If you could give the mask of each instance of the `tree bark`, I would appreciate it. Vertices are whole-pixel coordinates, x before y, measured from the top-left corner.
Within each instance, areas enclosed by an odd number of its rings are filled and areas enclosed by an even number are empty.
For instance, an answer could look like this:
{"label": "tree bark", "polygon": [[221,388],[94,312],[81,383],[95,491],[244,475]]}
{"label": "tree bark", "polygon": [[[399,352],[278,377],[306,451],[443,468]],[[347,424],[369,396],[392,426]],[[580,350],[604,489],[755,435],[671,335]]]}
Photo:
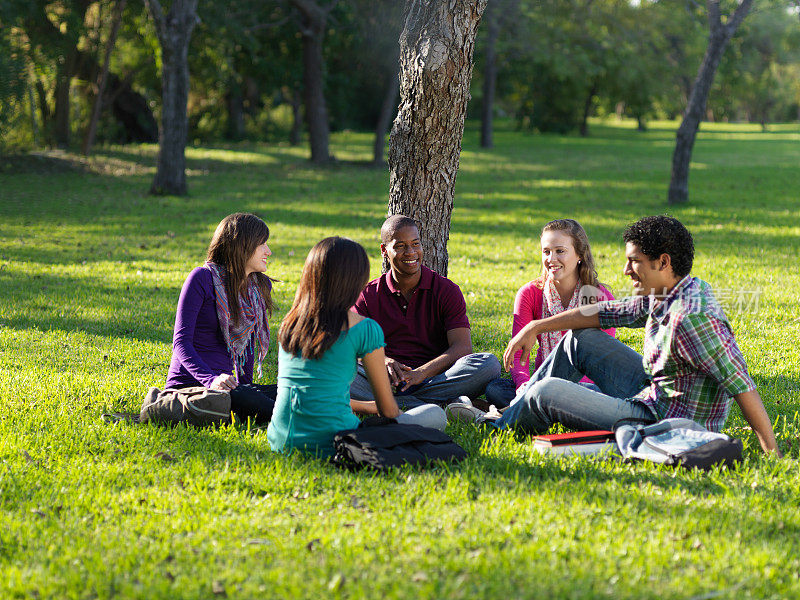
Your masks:
{"label": "tree bark", "polygon": [[588,119],[593,105],[594,97],[597,93],[598,85],[596,81],[592,84],[591,90],[589,90],[586,98],[584,104],[581,123],[579,130],[579,134],[583,137],[588,137]]}
{"label": "tree bark", "polygon": [[496,46],[500,29],[500,15],[497,9],[503,7],[496,4],[496,0],[488,3],[484,16],[487,25],[486,50],[483,85],[483,100],[481,110],[481,138],[480,145],[484,148],[493,148],[493,119],[497,77],[497,57]]}
{"label": "tree bark", "polygon": [[472,69],[475,37],[487,0],[409,0],[404,28],[400,40],[400,105],[392,130],[389,150],[390,186],[389,215],[403,214],[415,219],[420,226],[426,265],[443,275],[447,274],[448,264],[447,244],[454,198],[454,189],[459,162]]}
{"label": "tree bark", "polygon": [[312,163],[323,164],[329,162],[331,158],[329,151],[329,127],[327,107],[324,95],[324,73],[323,40],[328,15],[334,4],[323,8],[312,0],[292,0],[292,4],[299,12],[301,16],[299,26],[303,41],[303,76],[306,124],[308,128]]}
{"label": "tree bark", "polygon": [[709,26],[709,35],[707,48],[691,92],[687,108],[676,135],[676,143],[673,155],[671,177],[668,193],[668,204],[684,203],[688,201],[688,183],[690,163],[694,144],[700,123],[705,113],[708,96],[717,69],[726,46],[750,9],[753,0],[742,0],[731,17],[723,25],[720,13],[719,0],[707,0],[707,6]]}
{"label": "tree bark", "polygon": [[390,80],[381,106],[379,116],[376,124],[374,145],[373,152],[373,164],[379,165],[384,163],[384,154],[386,134],[389,128],[395,107],[399,90],[399,80],[400,76],[399,71],[395,70]]}
{"label": "tree bark", "polygon": [[199,19],[196,12],[198,0],[174,0],[168,13],[164,13],[159,0],[145,0],[156,26],[156,30],[162,52],[162,109],[157,172],[150,190],[152,194],[163,194],[186,195],[187,191],[185,168],[185,149],[188,132],[187,105],[189,88],[188,49],[192,32]]}
{"label": "tree bark", "polygon": [[102,110],[102,102],[109,71],[111,54],[112,54],[123,13],[127,0],[118,0],[114,9],[111,28],[104,57],[104,61],[97,86],[97,91],[90,120],[84,142],[83,147],[83,155],[88,156],[94,143],[97,127]]}
{"label": "tree bark", "polygon": [[71,140],[70,103],[71,82],[74,76],[77,59],[77,52],[69,50],[64,58],[64,62],[58,65],[57,70],[55,93],[54,128],[56,146],[62,148],[68,148]]}
{"label": "tree bark", "polygon": [[114,117],[123,127],[125,132],[125,142],[139,142],[150,143],[157,142],[159,134],[158,125],[145,97],[131,88],[130,77],[122,79],[110,72],[107,85],[110,98],[108,102],[111,106]]}
{"label": "tree bark", "polygon": [[234,141],[239,141],[243,139],[245,127],[244,120],[244,96],[242,86],[233,75],[230,79],[226,96],[227,117],[226,130],[226,139]]}
{"label": "tree bark", "polygon": [[49,146],[52,142],[51,116],[50,109],[47,100],[47,93],[41,81],[37,78],[35,86],[41,120],[44,143]]}
{"label": "tree bark", "polygon": [[32,85],[27,85],[27,92],[29,104],[29,108],[31,115],[31,122],[33,142],[34,146],[39,146],[39,130],[36,115],[36,105]]}
{"label": "tree bark", "polygon": [[301,93],[297,86],[291,87],[291,105],[293,118],[289,141],[291,146],[295,146],[299,145],[301,136],[302,128]]}

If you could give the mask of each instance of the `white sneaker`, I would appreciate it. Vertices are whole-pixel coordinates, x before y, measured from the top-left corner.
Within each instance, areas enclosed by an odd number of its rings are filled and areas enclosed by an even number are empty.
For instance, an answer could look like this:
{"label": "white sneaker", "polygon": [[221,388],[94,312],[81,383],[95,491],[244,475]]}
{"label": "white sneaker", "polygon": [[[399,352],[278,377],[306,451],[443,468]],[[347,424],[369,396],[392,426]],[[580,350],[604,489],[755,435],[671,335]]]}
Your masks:
{"label": "white sneaker", "polygon": [[468,405],[462,402],[456,402],[448,405],[445,410],[449,424],[453,422],[472,423],[477,424],[483,422],[486,418],[486,413],[470,404]]}

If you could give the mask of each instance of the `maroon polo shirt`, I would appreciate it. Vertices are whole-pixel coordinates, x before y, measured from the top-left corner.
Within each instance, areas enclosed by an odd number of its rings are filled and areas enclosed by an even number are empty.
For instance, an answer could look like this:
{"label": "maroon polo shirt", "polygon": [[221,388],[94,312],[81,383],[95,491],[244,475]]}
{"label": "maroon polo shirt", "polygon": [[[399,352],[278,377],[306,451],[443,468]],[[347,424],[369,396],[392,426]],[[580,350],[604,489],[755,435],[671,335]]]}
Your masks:
{"label": "maroon polo shirt", "polygon": [[410,301],[406,301],[391,277],[391,271],[368,283],[355,304],[355,310],[361,315],[371,318],[379,323],[383,331],[386,343],[385,354],[413,368],[417,368],[442,354],[448,349],[447,331],[459,328],[470,328],[463,295],[457,284],[422,265],[420,282]]}

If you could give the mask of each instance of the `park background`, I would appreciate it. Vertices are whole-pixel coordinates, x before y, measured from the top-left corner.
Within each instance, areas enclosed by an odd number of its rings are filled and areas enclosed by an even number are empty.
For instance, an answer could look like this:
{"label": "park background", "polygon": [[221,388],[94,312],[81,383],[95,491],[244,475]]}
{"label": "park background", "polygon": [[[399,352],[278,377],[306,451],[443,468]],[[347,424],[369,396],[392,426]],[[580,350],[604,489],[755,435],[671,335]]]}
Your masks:
{"label": "park background", "polygon": [[[0,144],[0,596],[9,598],[348,597],[788,598],[800,596],[800,469],[800,327],[795,290],[800,289],[800,215],[797,208],[800,155],[798,51],[800,20],[791,2],[757,2],[724,53],[693,154],[689,203],[666,205],[674,137],[707,41],[704,6],[689,2],[498,2],[478,28],[470,101],[449,235],[449,275],[465,291],[475,348],[501,353],[510,333],[512,296],[540,269],[538,231],[552,217],[576,217],[588,230],[603,283],[624,294],[622,230],[640,216],[669,212],[687,225],[697,241],[694,274],[710,282],[722,299],[787,458],[764,457],[735,406],[725,430],[745,441],[745,461],[738,469],[697,473],[606,461],[554,458],[535,454],[525,436],[490,435],[467,425],[447,429],[472,455],[463,465],[429,470],[402,469],[385,476],[339,472],[312,458],[271,454],[264,433],[240,424],[215,430],[108,425],[100,415],[110,410],[136,410],[148,386],[163,384],[169,359],[175,304],[185,273],[200,263],[216,223],[230,211],[254,211],[271,229],[269,274],[277,278],[273,333],[290,305],[307,250],[327,234],[348,235],[368,248],[374,277],[381,271],[377,231],[386,213],[389,177],[383,154],[375,161],[376,124],[396,66],[397,38],[403,23],[400,3],[341,1],[331,9],[323,40],[331,160],[309,162],[308,133],[293,115],[303,78],[302,37],[289,3],[202,3],[191,47],[187,166],[189,195],[150,195],[159,149],[154,139],[134,141],[109,106],[102,113],[93,150],[82,153],[98,72],[69,77],[66,127],[56,91],[71,45],[36,35],[64,35],[101,65],[118,2],[0,3]],[[160,116],[159,48],[151,20],[141,4],[125,4],[109,67],[151,111],[154,125]],[[497,19],[498,71],[491,148],[485,148],[484,77],[490,18]],[[640,350],[641,331],[622,330],[619,338]],[[277,360],[271,349],[262,381],[274,382]],[[56,31],[30,16],[38,7]]]}

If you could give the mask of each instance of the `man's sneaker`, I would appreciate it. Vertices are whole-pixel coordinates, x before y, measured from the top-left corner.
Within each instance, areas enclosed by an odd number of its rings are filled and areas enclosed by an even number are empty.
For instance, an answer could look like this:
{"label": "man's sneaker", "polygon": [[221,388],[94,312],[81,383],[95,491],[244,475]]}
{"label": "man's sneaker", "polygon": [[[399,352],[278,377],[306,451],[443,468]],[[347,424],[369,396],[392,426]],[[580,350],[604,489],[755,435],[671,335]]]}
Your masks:
{"label": "man's sneaker", "polygon": [[463,404],[467,406],[473,406],[473,403],[469,396],[463,395],[456,398],[458,399],[453,400],[453,403],[459,403]]}
{"label": "man's sneaker", "polygon": [[502,414],[500,410],[498,410],[496,406],[492,404],[486,414],[485,419],[493,421],[501,418]]}
{"label": "man's sneaker", "polygon": [[446,407],[445,411],[448,423],[456,422],[480,424],[486,420],[487,413],[473,406],[459,402],[450,404]]}

